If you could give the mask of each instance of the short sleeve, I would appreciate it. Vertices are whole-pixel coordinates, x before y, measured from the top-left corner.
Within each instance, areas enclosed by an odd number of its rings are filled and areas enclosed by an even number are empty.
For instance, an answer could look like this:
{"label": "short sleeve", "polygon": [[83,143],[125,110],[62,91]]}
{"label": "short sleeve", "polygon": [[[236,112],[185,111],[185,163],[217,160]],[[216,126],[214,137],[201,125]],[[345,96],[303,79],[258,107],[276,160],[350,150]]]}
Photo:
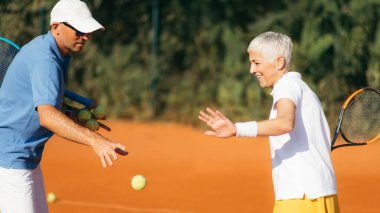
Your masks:
{"label": "short sleeve", "polygon": [[44,62],[41,62],[35,65],[31,72],[31,79],[33,99],[34,106],[36,107],[40,105],[47,104],[52,105],[56,107],[59,106],[60,98],[60,90],[61,80],[62,80],[59,68],[55,63],[48,61]]}
{"label": "short sleeve", "polygon": [[285,81],[279,81],[275,86],[272,93],[273,98],[273,102],[274,104],[281,99],[289,99],[295,104],[296,108],[297,106],[301,100],[301,96],[302,92],[301,87],[296,81],[291,82]]}

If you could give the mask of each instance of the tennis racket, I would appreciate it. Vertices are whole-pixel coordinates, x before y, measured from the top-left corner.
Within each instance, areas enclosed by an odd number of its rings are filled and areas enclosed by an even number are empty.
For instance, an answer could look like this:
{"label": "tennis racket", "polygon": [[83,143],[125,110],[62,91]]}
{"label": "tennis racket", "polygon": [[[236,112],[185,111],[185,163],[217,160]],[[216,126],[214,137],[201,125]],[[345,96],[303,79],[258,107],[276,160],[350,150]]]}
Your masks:
{"label": "tennis racket", "polygon": [[5,74],[14,57],[17,53],[19,49],[19,47],[14,43],[13,42],[1,37],[0,38],[0,87],[1,87]]}
{"label": "tennis racket", "polygon": [[[16,54],[17,54],[20,48],[18,45],[11,41],[5,38],[1,37],[0,38],[0,89],[8,68]],[[68,98],[85,106],[88,108],[92,108],[96,106],[96,105],[95,101],[84,97],[74,92],[67,90],[65,90],[64,95],[67,99]]]}
{"label": "tennis racket", "polygon": [[[331,143],[331,151],[335,150],[336,148],[348,146],[359,146],[380,141],[380,92],[375,89],[366,87],[356,91],[346,99],[341,108],[337,127]],[[339,133],[345,141],[338,145],[336,143]]]}

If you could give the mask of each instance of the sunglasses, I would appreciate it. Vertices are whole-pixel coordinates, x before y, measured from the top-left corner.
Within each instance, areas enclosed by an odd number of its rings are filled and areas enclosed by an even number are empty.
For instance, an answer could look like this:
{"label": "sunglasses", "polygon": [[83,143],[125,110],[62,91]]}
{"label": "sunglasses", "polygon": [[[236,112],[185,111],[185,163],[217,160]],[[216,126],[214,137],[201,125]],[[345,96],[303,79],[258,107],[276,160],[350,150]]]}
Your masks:
{"label": "sunglasses", "polygon": [[66,22],[62,22],[64,25],[74,30],[76,34],[76,36],[80,37],[86,35],[90,34],[88,33],[84,33],[78,30]]}

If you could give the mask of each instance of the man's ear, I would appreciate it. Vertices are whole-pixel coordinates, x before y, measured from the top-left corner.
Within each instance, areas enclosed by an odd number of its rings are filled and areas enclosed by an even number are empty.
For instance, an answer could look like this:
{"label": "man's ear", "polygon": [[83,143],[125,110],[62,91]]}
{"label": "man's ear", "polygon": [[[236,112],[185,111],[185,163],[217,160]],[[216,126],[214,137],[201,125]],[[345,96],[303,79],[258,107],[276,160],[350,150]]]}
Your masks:
{"label": "man's ear", "polygon": [[58,30],[60,25],[59,23],[58,23],[53,23],[51,26],[51,30],[53,34],[57,34],[58,36],[59,32]]}
{"label": "man's ear", "polygon": [[276,66],[277,70],[281,70],[285,68],[285,60],[283,56],[278,56],[276,62],[277,60],[277,62]]}
{"label": "man's ear", "polygon": [[52,23],[51,25],[51,29],[57,29],[59,27],[59,23]]}

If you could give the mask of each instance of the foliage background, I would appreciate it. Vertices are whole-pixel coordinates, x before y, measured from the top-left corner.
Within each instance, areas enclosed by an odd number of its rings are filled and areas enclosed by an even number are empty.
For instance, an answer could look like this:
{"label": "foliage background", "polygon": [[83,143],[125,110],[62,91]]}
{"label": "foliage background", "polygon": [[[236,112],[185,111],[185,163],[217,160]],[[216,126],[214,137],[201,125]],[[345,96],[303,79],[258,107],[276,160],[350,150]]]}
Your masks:
{"label": "foliage background", "polygon": [[[294,45],[292,69],[301,72],[305,80],[320,98],[331,126],[336,120],[340,105],[349,93],[359,88],[369,86],[380,89],[380,0],[374,0],[222,0],[92,0],[86,0],[87,4],[93,12],[93,16],[106,27],[106,31],[95,32],[83,52],[73,57],[68,78],[68,87],[83,95],[95,98],[107,107],[112,118],[143,120],[167,120],[196,125],[198,112],[207,106],[219,109],[235,121],[267,118],[271,101],[270,90],[259,88],[258,84],[249,74],[249,64],[246,49],[252,38],[261,33],[270,30],[284,33],[292,37]],[[0,0],[0,35],[23,45],[36,36],[49,30],[50,10],[57,1],[49,0]]]}

